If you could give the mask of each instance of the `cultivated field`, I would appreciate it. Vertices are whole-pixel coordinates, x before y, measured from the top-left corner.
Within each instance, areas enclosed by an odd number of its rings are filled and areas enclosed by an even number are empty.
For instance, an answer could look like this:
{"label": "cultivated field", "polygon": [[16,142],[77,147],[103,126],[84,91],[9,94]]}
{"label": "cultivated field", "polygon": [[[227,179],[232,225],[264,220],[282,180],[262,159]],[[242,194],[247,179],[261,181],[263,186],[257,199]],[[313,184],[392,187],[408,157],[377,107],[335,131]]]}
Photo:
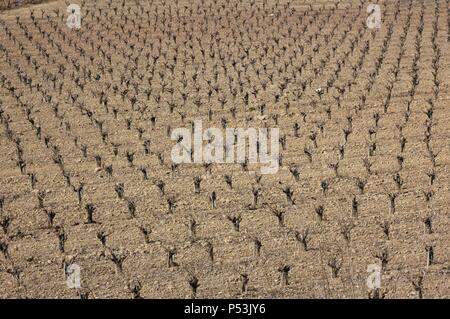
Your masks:
{"label": "cultivated field", "polygon": [[[450,92],[450,0],[290,0],[176,0],[172,1],[106,0],[75,2],[81,7],[81,28],[75,31],[66,26],[68,2],[54,1],[11,9],[0,12],[0,298],[347,298],[450,298]],[[279,172],[260,175],[261,164],[244,163],[228,164],[175,164],[171,158],[173,129],[191,127],[194,120],[202,120],[203,128],[279,128],[280,136]],[[381,6],[381,29],[367,27],[367,6],[372,2]],[[81,284],[79,288],[67,285],[79,272]],[[382,283],[367,280],[379,276]]]}

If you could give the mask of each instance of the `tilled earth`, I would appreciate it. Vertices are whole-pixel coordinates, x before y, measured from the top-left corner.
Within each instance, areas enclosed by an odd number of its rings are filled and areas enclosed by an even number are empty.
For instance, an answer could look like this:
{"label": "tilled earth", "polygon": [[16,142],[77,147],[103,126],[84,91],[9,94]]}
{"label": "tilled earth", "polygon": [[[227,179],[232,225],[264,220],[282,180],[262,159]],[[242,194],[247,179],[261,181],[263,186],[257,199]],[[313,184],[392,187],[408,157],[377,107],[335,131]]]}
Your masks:
{"label": "tilled earth", "polygon": [[[450,298],[450,196],[449,29],[449,0],[407,0],[377,1],[381,9],[381,28],[369,29],[366,23],[370,1],[248,1],[226,0],[132,1],[100,0],[77,3],[81,8],[81,29],[72,31],[67,25],[67,3],[58,1],[0,11],[0,222],[0,298],[126,298],[139,296],[150,298]],[[260,175],[260,164],[173,164],[171,130],[182,127],[190,128],[193,120],[202,120],[203,128],[280,128],[280,168],[276,174]],[[368,267],[381,267],[381,286],[377,289],[367,284]],[[69,288],[70,264],[80,266],[81,288]],[[201,179],[199,192],[194,190],[194,177]]]}

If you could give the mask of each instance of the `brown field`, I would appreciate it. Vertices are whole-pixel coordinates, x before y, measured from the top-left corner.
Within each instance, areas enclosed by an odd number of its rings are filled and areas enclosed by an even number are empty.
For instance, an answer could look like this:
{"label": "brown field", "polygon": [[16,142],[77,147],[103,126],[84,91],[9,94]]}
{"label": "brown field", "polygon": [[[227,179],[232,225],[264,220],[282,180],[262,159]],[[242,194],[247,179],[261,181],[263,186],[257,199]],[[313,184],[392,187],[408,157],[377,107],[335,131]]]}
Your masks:
{"label": "brown field", "polygon": [[[450,112],[449,107],[450,53],[450,0],[345,0],[341,1],[271,0],[264,1],[214,0],[140,1],[100,0],[80,2],[82,22],[80,30],[71,30],[66,24],[68,2],[54,1],[0,12],[0,298],[302,298],[450,298]],[[280,168],[276,174],[260,175],[260,164],[173,164],[171,131],[201,119],[204,127],[280,128]],[[366,9],[370,2],[379,3],[383,21],[380,29],[368,29]],[[366,285],[369,265],[382,265],[380,289]],[[80,265],[81,288],[67,287],[68,265]],[[201,178],[200,189],[194,192],[194,177]],[[213,191],[217,199],[212,206]]]}
{"label": "brown field", "polygon": [[29,5],[41,4],[42,3],[47,2],[49,1],[43,0],[0,0],[0,10],[8,10],[17,8]]}

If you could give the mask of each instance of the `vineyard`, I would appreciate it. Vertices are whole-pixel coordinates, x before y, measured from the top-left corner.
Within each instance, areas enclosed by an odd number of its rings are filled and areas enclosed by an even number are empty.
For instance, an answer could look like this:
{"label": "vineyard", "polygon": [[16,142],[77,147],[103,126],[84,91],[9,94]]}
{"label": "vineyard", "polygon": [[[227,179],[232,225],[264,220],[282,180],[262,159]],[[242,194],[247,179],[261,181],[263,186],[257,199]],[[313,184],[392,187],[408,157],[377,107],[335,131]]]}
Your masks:
{"label": "vineyard", "polygon": [[[70,2],[0,1],[0,298],[450,298],[450,88],[450,0],[173,0],[103,0],[74,2],[80,8],[81,26],[75,30],[67,25]],[[204,128],[279,128],[278,172],[262,175],[260,162],[178,164],[171,159],[174,128],[190,128],[200,119]],[[381,28],[368,28],[371,2],[380,8]],[[67,285],[77,275],[78,285]],[[379,286],[369,281],[379,275]]]}

